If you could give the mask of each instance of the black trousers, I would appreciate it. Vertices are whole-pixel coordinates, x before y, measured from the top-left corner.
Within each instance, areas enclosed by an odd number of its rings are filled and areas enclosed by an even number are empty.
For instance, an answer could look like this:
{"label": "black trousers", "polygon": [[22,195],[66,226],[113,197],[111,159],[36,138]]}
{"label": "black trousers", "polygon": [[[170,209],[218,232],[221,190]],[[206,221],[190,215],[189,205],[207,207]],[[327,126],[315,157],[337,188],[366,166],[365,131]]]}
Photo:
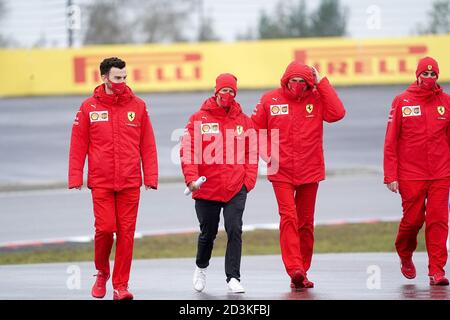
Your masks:
{"label": "black trousers", "polygon": [[242,237],[243,213],[247,196],[247,190],[244,185],[241,190],[229,201],[225,203],[216,201],[212,201],[200,199],[196,199],[195,203],[195,207],[200,226],[200,234],[198,238],[198,245],[196,261],[197,266],[201,268],[206,268],[209,264],[213,248],[214,241],[217,235],[220,218],[221,209],[223,208],[224,224],[228,239],[225,258],[225,270],[227,283],[232,278],[240,279],[240,268],[242,245]]}

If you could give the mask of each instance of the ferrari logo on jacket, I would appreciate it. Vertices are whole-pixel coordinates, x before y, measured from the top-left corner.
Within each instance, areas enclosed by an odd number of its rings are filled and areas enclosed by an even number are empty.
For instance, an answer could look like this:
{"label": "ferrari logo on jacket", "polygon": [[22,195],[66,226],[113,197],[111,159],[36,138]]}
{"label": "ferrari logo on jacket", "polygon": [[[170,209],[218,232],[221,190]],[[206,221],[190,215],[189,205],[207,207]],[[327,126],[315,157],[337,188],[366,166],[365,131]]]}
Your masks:
{"label": "ferrari logo on jacket", "polygon": [[241,125],[237,125],[236,127],[236,131],[238,135],[241,135],[243,132],[243,126]]}
{"label": "ferrari logo on jacket", "polygon": [[312,113],[314,107],[313,104],[307,104],[306,106],[306,110],[308,113]]}
{"label": "ferrari logo on jacket", "polygon": [[272,116],[283,115],[288,114],[289,112],[289,106],[288,104],[285,104],[281,105],[271,105],[270,107],[270,111]]}
{"label": "ferrari logo on jacket", "polygon": [[443,106],[438,106],[437,109],[438,112],[442,117],[445,113],[445,107]]}
{"label": "ferrari logo on jacket", "polygon": [[201,125],[201,133],[204,134],[211,134],[219,133],[219,124],[217,123],[205,123]]}
{"label": "ferrari logo on jacket", "polygon": [[421,114],[421,110],[420,106],[404,106],[403,105],[402,110],[403,117],[418,116],[422,115]]}
{"label": "ferrari logo on jacket", "polygon": [[101,111],[97,112],[90,112],[89,114],[90,122],[108,121],[108,111]]}
{"label": "ferrari logo on jacket", "polygon": [[135,118],[135,112],[130,111],[129,113],[128,111],[128,119],[129,121],[133,121]]}

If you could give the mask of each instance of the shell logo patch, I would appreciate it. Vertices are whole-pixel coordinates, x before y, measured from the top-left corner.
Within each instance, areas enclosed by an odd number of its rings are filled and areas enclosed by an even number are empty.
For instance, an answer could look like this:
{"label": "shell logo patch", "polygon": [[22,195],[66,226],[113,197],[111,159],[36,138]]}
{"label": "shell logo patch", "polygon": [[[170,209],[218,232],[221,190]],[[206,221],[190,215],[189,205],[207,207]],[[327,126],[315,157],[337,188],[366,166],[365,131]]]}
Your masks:
{"label": "shell logo patch", "polygon": [[289,106],[288,104],[284,104],[282,105],[270,105],[270,112],[272,116],[283,115],[288,114],[289,112]]}
{"label": "shell logo patch", "polygon": [[108,111],[97,111],[99,112],[94,111],[89,113],[90,120],[91,124],[93,122],[108,121],[109,117],[108,116]]}
{"label": "shell logo patch", "polygon": [[442,116],[445,114],[445,110],[446,111],[444,106],[438,106],[437,109],[438,113]]}
{"label": "shell logo patch", "polygon": [[314,108],[313,104],[307,104],[306,106],[306,110],[309,114],[312,113],[312,112]]}
{"label": "shell logo patch", "polygon": [[219,133],[219,124],[217,123],[205,123],[201,125],[201,133],[204,134],[215,134]]}
{"label": "shell logo patch", "polygon": [[128,120],[131,122],[135,119],[135,112],[130,111],[130,112],[127,113]]}
{"label": "shell logo patch", "polygon": [[241,125],[237,125],[236,128],[236,132],[239,136],[240,135],[243,133],[243,126]]}
{"label": "shell logo patch", "polygon": [[402,108],[402,113],[403,117],[418,116],[422,115],[421,114],[421,107],[419,106],[405,106],[403,107]]}
{"label": "shell logo patch", "polygon": [[407,107],[403,107],[402,110],[404,116],[408,116],[411,115],[412,111],[411,108]]}
{"label": "shell logo patch", "polygon": [[432,69],[432,65],[428,65],[427,68],[430,72]]}
{"label": "shell logo patch", "polygon": [[272,106],[271,109],[271,114],[274,115],[279,114],[280,110],[278,106]]}

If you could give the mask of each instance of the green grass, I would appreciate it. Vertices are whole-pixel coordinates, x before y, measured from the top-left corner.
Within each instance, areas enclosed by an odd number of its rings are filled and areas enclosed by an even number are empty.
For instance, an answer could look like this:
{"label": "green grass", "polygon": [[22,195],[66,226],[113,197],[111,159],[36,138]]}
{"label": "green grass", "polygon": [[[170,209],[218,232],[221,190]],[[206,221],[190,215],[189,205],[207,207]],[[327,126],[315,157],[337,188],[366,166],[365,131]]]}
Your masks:
{"label": "green grass", "polygon": [[[321,226],[315,227],[315,253],[350,252],[395,252],[394,244],[398,226],[398,222],[350,224],[339,225]],[[61,262],[88,261],[93,261],[93,243],[87,244],[71,244],[46,246],[31,249],[3,250],[0,254],[0,264],[15,264]],[[134,259],[166,258],[183,257],[194,257],[196,253],[197,234],[179,234],[171,235],[145,237],[135,241],[134,252]],[[243,255],[255,255],[280,254],[279,241],[279,232],[275,230],[257,230],[243,233]],[[218,233],[213,252],[213,256],[221,256],[225,255],[226,235],[223,231]],[[418,251],[424,251],[425,247],[422,230],[419,237]],[[111,259],[115,256],[113,251]]]}

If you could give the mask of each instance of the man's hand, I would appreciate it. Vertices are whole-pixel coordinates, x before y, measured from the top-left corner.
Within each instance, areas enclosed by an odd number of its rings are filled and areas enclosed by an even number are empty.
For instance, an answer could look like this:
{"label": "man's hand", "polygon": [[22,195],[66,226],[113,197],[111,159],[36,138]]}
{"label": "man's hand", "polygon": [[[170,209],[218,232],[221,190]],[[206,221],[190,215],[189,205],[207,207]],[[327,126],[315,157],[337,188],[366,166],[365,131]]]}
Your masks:
{"label": "man's hand", "polygon": [[156,188],[153,188],[153,187],[149,185],[145,185],[145,190],[154,189]]}
{"label": "man's hand", "polygon": [[313,66],[311,66],[311,68],[314,78],[314,84],[317,85],[319,83],[320,79],[320,75],[316,68]]}
{"label": "man's hand", "polygon": [[199,190],[199,188],[200,187],[196,186],[195,181],[192,181],[188,186],[189,190],[192,192]]}
{"label": "man's hand", "polygon": [[81,190],[82,189],[82,185],[78,186],[75,186],[69,189],[74,189]]}
{"label": "man's hand", "polygon": [[398,183],[399,182],[396,181],[386,184],[387,188],[391,191],[395,193],[397,193],[399,188],[398,187]]}

